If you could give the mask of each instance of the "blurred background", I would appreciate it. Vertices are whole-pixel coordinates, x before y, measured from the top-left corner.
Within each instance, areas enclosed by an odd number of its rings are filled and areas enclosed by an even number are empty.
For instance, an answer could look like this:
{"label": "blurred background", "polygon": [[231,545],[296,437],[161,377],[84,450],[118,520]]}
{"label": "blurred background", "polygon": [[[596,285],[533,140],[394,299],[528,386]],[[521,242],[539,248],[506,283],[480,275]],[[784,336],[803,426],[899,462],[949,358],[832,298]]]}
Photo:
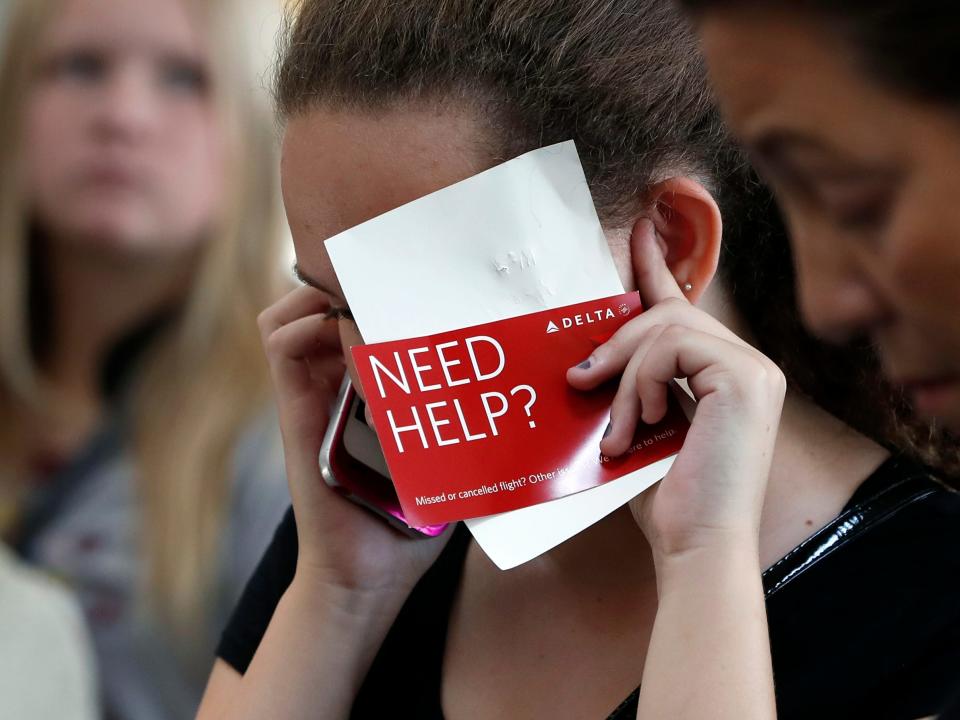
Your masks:
{"label": "blurred background", "polygon": [[151,720],[193,718],[214,659],[219,634],[289,501],[255,316],[289,289],[292,254],[278,193],[278,132],[270,107],[268,84],[282,9],[280,0],[0,0],[0,638],[0,718],[97,718]]}

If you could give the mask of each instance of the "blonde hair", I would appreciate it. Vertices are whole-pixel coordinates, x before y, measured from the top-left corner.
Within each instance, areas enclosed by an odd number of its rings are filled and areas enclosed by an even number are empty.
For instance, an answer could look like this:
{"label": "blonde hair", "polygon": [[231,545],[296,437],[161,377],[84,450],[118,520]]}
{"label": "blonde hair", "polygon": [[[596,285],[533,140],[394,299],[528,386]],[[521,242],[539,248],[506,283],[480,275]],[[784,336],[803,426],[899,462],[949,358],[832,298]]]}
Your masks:
{"label": "blonde hair", "polygon": [[[283,287],[275,133],[265,95],[255,88],[236,10],[240,0],[194,0],[190,3],[210,29],[212,85],[228,145],[226,205],[201,253],[183,310],[150,346],[131,389],[133,451],[141,506],[140,539],[146,563],[144,592],[152,610],[184,639],[196,630],[215,600],[210,592],[222,550],[220,544],[231,487],[233,450],[240,434],[267,399],[268,379],[255,321],[257,313],[275,299]],[[0,146],[5,150],[0,169],[0,443],[15,442],[17,417],[26,412],[51,412],[31,345],[29,250],[30,220],[22,187],[21,159],[17,154],[22,112],[17,104],[27,93],[37,40],[54,18],[60,0],[21,0],[13,5],[0,72]]]}

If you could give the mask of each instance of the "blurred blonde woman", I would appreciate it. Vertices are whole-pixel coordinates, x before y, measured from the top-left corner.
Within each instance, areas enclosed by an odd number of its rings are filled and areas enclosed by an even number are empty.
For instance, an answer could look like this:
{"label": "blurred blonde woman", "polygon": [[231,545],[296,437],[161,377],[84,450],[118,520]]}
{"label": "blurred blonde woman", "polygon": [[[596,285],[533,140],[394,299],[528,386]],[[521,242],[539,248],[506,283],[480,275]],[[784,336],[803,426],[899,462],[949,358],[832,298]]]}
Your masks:
{"label": "blurred blonde woman", "polygon": [[24,557],[61,577],[78,592],[94,638],[108,715],[141,720],[191,716],[199,699],[217,634],[289,500],[271,417],[255,317],[282,290],[273,135],[265,102],[258,97],[234,4],[221,0],[19,0],[10,10],[0,77],[0,422],[0,530]]}

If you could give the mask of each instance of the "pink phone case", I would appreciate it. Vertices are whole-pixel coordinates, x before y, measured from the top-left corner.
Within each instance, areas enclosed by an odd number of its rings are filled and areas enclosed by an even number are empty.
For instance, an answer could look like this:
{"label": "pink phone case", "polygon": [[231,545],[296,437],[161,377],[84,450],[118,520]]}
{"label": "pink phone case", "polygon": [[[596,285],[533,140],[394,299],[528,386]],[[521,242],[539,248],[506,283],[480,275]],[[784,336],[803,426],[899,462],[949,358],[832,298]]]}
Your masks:
{"label": "pink phone case", "polygon": [[320,452],[319,461],[322,476],[327,485],[352,501],[380,516],[395,528],[411,537],[435,537],[443,533],[447,525],[441,525],[411,528],[407,523],[391,480],[360,462],[347,452],[343,442],[343,435],[351,413],[356,392],[347,376],[342,384]]}

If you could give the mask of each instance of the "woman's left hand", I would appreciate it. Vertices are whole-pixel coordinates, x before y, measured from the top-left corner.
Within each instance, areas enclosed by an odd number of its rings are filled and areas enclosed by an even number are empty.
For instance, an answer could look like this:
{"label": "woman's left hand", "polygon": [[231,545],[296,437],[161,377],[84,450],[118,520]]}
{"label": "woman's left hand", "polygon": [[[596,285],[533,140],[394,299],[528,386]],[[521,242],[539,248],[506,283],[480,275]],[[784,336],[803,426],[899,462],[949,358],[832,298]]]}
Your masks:
{"label": "woman's left hand", "polygon": [[577,389],[589,390],[618,376],[623,376],[611,409],[611,425],[599,448],[605,455],[621,456],[632,443],[638,421],[653,425],[664,418],[672,381],[684,377],[698,402],[684,445],[664,480],[631,502],[631,509],[660,561],[701,548],[757,547],[760,517],[785,391],[785,377],[776,365],[713,318],[689,303],[666,265],[662,252],[651,239],[634,252],[634,270],[646,311],[628,323],[589,356],[589,367],[579,366],[569,369],[568,380]]}

